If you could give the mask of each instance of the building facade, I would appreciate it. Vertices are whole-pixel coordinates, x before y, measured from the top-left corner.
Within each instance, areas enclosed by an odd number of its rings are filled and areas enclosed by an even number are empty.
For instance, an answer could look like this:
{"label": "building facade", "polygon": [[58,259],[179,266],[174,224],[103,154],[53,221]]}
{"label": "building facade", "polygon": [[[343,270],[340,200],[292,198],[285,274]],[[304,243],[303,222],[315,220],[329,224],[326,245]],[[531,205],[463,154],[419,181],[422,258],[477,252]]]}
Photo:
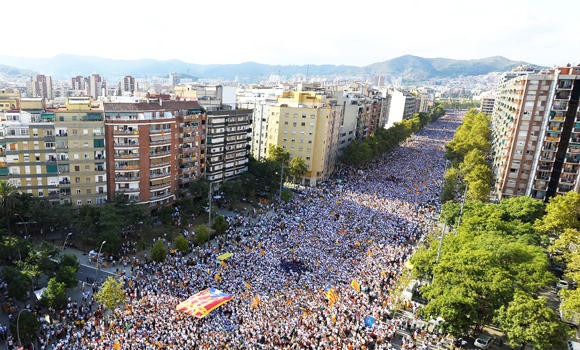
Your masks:
{"label": "building facade", "polygon": [[572,190],[578,191],[580,186],[578,173],[580,160],[580,115],[578,111],[578,101],[580,94],[580,66],[568,66],[545,71],[528,73],[503,80],[499,86],[492,118],[492,142],[493,164],[496,177],[495,190],[498,198],[524,195],[539,199],[547,200],[557,194],[563,194]]}
{"label": "building facade", "polygon": [[131,202],[156,206],[169,203],[175,199],[177,190],[201,176],[203,128],[204,122],[199,104],[194,101],[170,101],[159,100],[137,103],[104,103],[105,117],[105,130],[107,143],[108,192],[110,200],[117,195],[123,195]]}
{"label": "building facade", "polygon": [[67,104],[63,107],[47,110],[47,114],[54,113],[55,143],[57,154],[57,165],[59,180],[59,187],[60,203],[70,203],[75,206],[86,205],[103,204],[107,198],[106,158],[105,149],[104,118],[103,110],[88,97],[77,97],[67,99]]}
{"label": "building facade", "polygon": [[235,109],[237,110],[208,112],[207,116],[206,167],[206,179],[212,183],[220,183],[231,179],[248,170],[248,166],[250,151],[251,131],[252,117],[253,111],[250,109]]}
{"label": "building facade", "polygon": [[51,100],[54,97],[53,93],[53,89],[52,78],[49,76],[41,75],[37,75],[32,77],[31,84],[31,97],[38,97],[47,99]]}
{"label": "building facade", "polygon": [[0,112],[0,181],[6,181],[17,187],[19,191],[55,202],[59,202],[59,178],[57,164],[57,151],[55,145],[54,113],[44,113],[42,101],[35,110],[32,105],[28,111],[16,110]]}
{"label": "building facade", "polygon": [[279,146],[290,153],[291,158],[300,157],[305,160],[307,167],[307,172],[300,182],[307,185],[314,185],[328,178],[335,170],[338,146],[342,108],[336,105],[332,106],[327,103],[322,96],[310,91],[291,91],[278,98],[278,105],[270,107],[270,118],[268,130],[268,146]]}
{"label": "building facade", "polygon": [[492,115],[494,107],[495,101],[495,97],[491,96],[483,96],[482,99],[480,108],[481,112],[488,115]]}
{"label": "building facade", "polygon": [[283,95],[283,88],[257,87],[250,87],[252,88],[238,90],[236,94],[236,107],[242,109],[252,109],[253,111],[251,130],[251,153],[254,158],[263,160],[266,156],[267,146],[267,134],[268,126],[269,106],[274,105],[277,101],[277,96]]}

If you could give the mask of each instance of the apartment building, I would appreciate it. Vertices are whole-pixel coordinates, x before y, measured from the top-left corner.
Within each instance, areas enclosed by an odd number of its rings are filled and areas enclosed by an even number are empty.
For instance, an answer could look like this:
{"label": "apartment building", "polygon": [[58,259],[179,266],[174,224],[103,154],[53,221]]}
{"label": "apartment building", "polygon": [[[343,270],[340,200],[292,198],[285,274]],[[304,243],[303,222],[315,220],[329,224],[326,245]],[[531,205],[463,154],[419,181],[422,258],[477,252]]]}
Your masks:
{"label": "apartment building", "polygon": [[62,203],[70,203],[75,206],[86,205],[103,204],[107,198],[107,184],[105,147],[104,116],[103,110],[88,97],[72,97],[67,99],[66,106],[47,110],[45,115],[48,119],[51,114],[54,118],[54,132],[56,152],[60,201]]}
{"label": "apartment building", "polygon": [[206,170],[206,177],[209,182],[216,183],[220,183],[231,179],[248,170],[248,166],[250,150],[252,115],[254,110],[248,109],[235,109],[237,110],[207,112],[207,133],[206,156],[207,161]]}
{"label": "apartment building", "polygon": [[340,114],[338,148],[339,153],[353,141],[356,137],[357,121],[359,113],[359,104],[357,99],[344,95],[342,91],[337,91],[333,100],[333,102],[329,102],[341,107]]}
{"label": "apartment building", "polygon": [[187,84],[187,85],[174,86],[174,92],[177,100],[195,100],[207,111],[216,111],[222,109],[223,95],[223,86],[220,85]]}
{"label": "apartment building", "polygon": [[495,102],[495,97],[492,95],[487,95],[482,97],[480,109],[482,113],[489,115],[492,115],[493,113],[494,106]]}
{"label": "apartment building", "polygon": [[580,160],[580,115],[578,111],[578,101],[580,94],[580,66],[567,66],[539,72],[530,72],[516,75],[510,79],[503,79],[498,89],[492,119],[492,141],[493,162],[496,179],[495,190],[498,198],[525,195],[540,199],[546,200],[557,194],[563,194],[572,190],[578,191],[580,186],[578,173]]}
{"label": "apartment building", "polygon": [[201,113],[201,108],[196,101],[172,101],[159,99],[136,103],[104,103],[105,119],[105,130],[107,145],[108,194],[110,199],[119,194],[125,196],[131,202],[156,206],[172,202],[175,198],[178,188],[184,187],[190,182],[200,177],[202,173],[203,145],[205,118]]}
{"label": "apartment building", "polygon": [[30,92],[32,97],[38,97],[48,99],[50,100],[54,98],[53,92],[53,88],[52,79],[50,76],[40,75],[34,75],[31,80],[31,88]]}
{"label": "apartment building", "polygon": [[267,138],[269,107],[277,102],[277,96],[282,95],[284,88],[275,88],[258,86],[245,89],[239,89],[236,94],[236,107],[242,109],[252,109],[253,111],[251,130],[251,153],[254,158],[258,159],[262,159],[266,157],[267,147]]}
{"label": "apartment building", "polygon": [[301,182],[306,185],[314,185],[328,178],[334,171],[336,164],[342,107],[334,105],[329,105],[323,96],[311,91],[289,91],[279,97],[277,105],[270,107],[270,119],[268,129],[268,145],[279,146],[288,151],[291,157],[300,157],[304,159],[308,170]]}
{"label": "apartment building", "polygon": [[119,86],[119,91],[121,96],[133,96],[136,91],[137,87],[136,82],[134,77],[130,76],[126,76],[120,81]]}
{"label": "apartment building", "polygon": [[28,110],[15,110],[0,112],[0,181],[6,181],[17,187],[19,191],[41,198],[45,198],[51,201],[59,202],[59,178],[57,164],[57,153],[55,145],[54,126],[54,113],[45,113],[42,99],[35,99],[26,102]]}
{"label": "apartment building", "polygon": [[0,90],[0,111],[15,110],[19,110],[20,108],[20,93],[18,92],[14,92],[7,90],[4,89]]}
{"label": "apartment building", "polygon": [[106,83],[103,77],[97,74],[93,74],[87,78],[88,84],[87,91],[88,95],[93,99],[97,100],[99,96],[106,96]]}

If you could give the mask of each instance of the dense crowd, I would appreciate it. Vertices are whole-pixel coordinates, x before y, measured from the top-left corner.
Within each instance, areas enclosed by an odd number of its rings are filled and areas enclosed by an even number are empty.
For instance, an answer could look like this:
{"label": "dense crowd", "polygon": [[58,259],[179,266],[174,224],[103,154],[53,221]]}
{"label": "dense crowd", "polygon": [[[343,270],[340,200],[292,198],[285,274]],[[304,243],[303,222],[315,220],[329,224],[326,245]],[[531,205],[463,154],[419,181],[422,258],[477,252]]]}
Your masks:
{"label": "dense crowd", "polygon": [[[331,180],[317,187],[298,190],[289,203],[264,208],[255,218],[244,216],[230,217],[228,233],[217,238],[212,246],[197,246],[189,255],[172,254],[162,263],[133,259],[132,276],[125,279],[127,303],[106,317],[88,291],[81,302],[72,302],[53,322],[42,324],[42,348],[71,349],[161,349],[255,349],[264,348],[349,349],[432,348],[443,343],[445,335],[393,312],[395,305],[404,302],[392,294],[406,262],[425,233],[433,229],[440,203],[438,197],[445,167],[444,143],[452,138],[458,120],[446,117],[428,125],[386,156],[358,169],[340,169]],[[174,310],[177,304],[209,286],[235,296],[202,320]],[[322,292],[330,284],[338,297],[332,306]],[[221,264],[216,257],[229,251],[234,255]],[[371,327],[364,323],[369,316],[375,321]],[[354,279],[360,286],[360,292],[350,284]],[[416,345],[416,338],[421,338],[421,346]]]}

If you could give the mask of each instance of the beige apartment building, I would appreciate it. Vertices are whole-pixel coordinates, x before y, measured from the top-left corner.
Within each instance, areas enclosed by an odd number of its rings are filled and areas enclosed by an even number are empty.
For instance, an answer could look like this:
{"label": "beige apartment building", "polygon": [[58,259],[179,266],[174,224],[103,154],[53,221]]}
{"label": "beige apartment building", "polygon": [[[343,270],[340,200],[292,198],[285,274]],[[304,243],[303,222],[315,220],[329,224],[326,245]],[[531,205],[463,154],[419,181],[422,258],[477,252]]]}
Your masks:
{"label": "beige apartment building", "polygon": [[276,105],[270,106],[268,128],[268,148],[272,145],[281,147],[290,153],[290,157],[300,157],[305,160],[308,170],[301,182],[306,185],[314,185],[328,178],[334,171],[336,164],[340,126],[341,107],[328,105],[322,96],[310,91],[289,91],[279,97]]}
{"label": "beige apartment building", "polygon": [[492,117],[492,142],[493,164],[496,180],[495,192],[498,198],[524,195],[539,199],[547,200],[557,194],[563,194],[572,190],[578,191],[580,186],[578,173],[580,160],[580,114],[578,110],[578,102],[580,94],[580,66],[567,66],[539,72],[530,72],[502,81],[499,87]]}
{"label": "beige apartment building", "polygon": [[60,199],[60,203],[70,203],[76,206],[85,205],[103,204],[107,198],[107,189],[105,155],[104,112],[88,97],[68,98],[66,107],[56,108],[46,112],[54,112],[54,124]]}

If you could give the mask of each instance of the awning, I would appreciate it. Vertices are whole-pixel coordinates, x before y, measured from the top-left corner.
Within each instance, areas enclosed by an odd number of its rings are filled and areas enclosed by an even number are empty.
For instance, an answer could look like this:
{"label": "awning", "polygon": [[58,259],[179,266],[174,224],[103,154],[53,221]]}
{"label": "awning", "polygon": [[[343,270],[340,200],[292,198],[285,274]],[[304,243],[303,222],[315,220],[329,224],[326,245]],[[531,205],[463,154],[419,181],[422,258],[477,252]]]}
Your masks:
{"label": "awning", "polygon": [[222,260],[222,261],[227,259],[231,257],[232,255],[233,257],[233,254],[228,252],[229,253],[225,253],[217,257],[218,260]]}

